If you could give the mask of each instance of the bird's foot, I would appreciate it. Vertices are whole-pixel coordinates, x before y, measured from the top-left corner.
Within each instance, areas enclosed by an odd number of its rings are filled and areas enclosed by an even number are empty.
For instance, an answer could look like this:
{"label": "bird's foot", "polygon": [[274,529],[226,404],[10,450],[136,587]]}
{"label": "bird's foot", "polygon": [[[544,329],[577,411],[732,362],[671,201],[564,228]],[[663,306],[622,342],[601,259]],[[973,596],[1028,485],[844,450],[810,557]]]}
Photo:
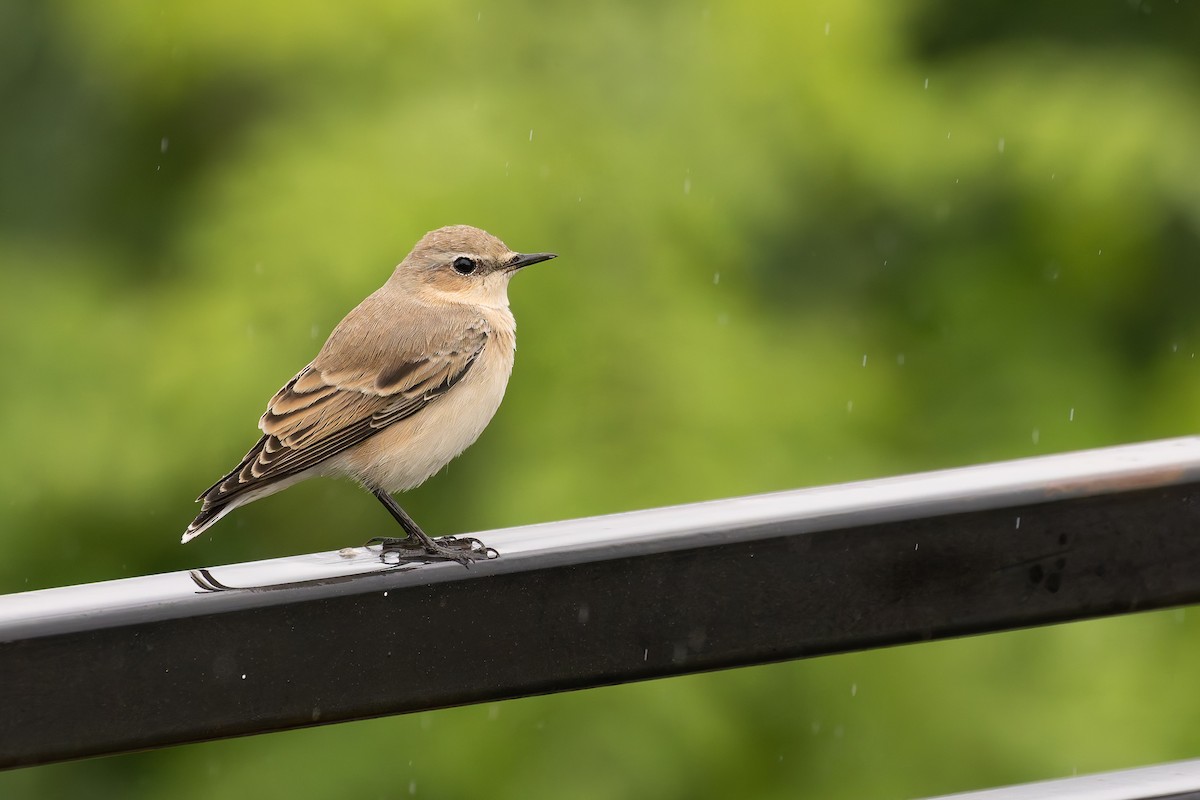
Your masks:
{"label": "bird's foot", "polygon": [[474,537],[462,537],[447,536],[425,542],[413,537],[394,538],[390,537],[375,537],[366,542],[366,547],[380,545],[380,560],[389,564],[396,564],[408,559],[418,559],[430,556],[451,560],[468,567],[475,561],[498,558],[499,553]]}

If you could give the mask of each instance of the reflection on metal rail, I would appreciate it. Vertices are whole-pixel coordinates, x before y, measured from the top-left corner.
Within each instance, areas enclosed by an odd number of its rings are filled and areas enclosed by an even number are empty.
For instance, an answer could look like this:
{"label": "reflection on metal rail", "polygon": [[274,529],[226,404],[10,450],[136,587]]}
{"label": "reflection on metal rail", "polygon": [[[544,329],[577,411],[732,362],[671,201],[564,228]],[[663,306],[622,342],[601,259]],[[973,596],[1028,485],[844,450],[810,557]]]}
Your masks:
{"label": "reflection on metal rail", "polygon": [[1074,777],[944,796],[930,800],[1195,800],[1200,796],[1200,760],[1189,760],[1146,767]]}
{"label": "reflection on metal rail", "polygon": [[1100,616],[1200,601],[1200,438],[1192,437],[863,482],[478,533],[501,556],[466,569],[454,563],[381,564],[376,551],[350,550],[0,596],[0,767],[10,767],[304,726]]}

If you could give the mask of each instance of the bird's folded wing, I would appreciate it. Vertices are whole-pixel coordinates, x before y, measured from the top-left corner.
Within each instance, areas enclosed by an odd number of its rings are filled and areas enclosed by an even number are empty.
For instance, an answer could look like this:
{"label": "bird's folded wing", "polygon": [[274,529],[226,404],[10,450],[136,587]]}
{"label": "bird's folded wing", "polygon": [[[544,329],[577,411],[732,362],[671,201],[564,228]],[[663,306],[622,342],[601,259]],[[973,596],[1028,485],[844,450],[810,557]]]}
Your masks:
{"label": "bird's folded wing", "polygon": [[255,488],[300,473],[360,443],[382,429],[421,411],[463,379],[485,348],[489,334],[485,326],[470,327],[453,343],[428,355],[404,355],[369,366],[335,365],[318,368],[319,360],[304,368],[273,397],[259,423],[264,435],[236,468],[197,499],[220,504]]}

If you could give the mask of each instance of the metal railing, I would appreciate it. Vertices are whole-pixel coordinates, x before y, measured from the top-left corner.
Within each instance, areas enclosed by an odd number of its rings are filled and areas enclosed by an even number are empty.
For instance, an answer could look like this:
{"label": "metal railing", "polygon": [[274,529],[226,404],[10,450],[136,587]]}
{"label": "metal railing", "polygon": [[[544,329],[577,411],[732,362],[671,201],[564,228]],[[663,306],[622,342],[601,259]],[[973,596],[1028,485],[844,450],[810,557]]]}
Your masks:
{"label": "metal railing", "polygon": [[0,596],[0,767],[13,767],[197,741],[1130,612],[1200,602],[1200,438],[1192,437],[884,479],[478,533],[501,556],[466,569],[452,562],[382,565],[377,553],[364,548]]}
{"label": "metal railing", "polygon": [[1200,760],[1189,760],[1146,767],[1087,775],[943,796],[929,800],[1041,800],[1046,797],[1061,800],[1198,800],[1200,796]]}

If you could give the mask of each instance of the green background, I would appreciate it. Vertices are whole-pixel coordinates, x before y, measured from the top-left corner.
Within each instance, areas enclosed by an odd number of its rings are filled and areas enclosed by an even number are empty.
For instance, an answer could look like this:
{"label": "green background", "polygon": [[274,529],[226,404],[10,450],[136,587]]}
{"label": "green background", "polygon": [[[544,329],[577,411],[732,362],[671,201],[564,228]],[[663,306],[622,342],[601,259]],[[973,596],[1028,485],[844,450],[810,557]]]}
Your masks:
{"label": "green background", "polygon": [[[178,545],[196,496],[251,445],[266,399],[312,356],[339,318],[379,284],[424,231],[454,222],[483,226],[520,251],[554,250],[562,257],[520,275],[510,290],[521,343],[505,406],[475,448],[402,502],[427,529],[440,535],[1188,434],[1197,427],[1200,230],[1200,10],[1197,3],[868,1],[809,3],[178,2],[10,2],[0,3],[0,443],[0,593],[337,548],[392,529],[380,506],[350,483],[314,480],[236,512],[191,546]],[[908,797],[1200,756],[1198,615],[1180,610],[364,722],[6,773],[0,795],[148,798],[228,795],[318,797]]]}

